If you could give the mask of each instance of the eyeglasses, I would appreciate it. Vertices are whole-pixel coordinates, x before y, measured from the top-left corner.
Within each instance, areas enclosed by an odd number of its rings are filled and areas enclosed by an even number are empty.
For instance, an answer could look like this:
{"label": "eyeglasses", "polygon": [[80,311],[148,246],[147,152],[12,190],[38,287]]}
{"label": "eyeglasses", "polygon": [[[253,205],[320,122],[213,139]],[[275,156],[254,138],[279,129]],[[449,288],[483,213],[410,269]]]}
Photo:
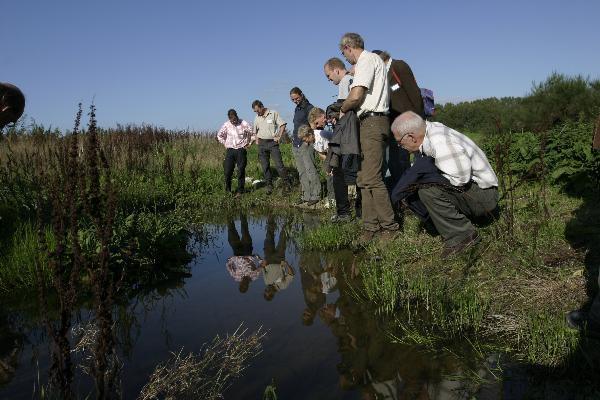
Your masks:
{"label": "eyeglasses", "polygon": [[344,52],[348,47],[349,46],[345,45],[341,48],[341,55],[344,56],[345,56]]}
{"label": "eyeglasses", "polygon": [[396,139],[396,142],[398,147],[402,147],[402,145],[401,144],[404,139],[408,134],[409,136],[409,133],[406,133],[399,138],[401,139]]}

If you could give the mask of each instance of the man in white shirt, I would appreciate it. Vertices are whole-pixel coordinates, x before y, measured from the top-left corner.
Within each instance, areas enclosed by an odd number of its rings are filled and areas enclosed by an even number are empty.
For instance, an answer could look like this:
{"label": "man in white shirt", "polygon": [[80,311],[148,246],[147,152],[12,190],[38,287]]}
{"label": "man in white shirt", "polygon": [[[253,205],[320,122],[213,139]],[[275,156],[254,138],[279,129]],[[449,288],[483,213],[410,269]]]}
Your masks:
{"label": "man in white shirt", "polygon": [[379,232],[383,239],[392,239],[400,227],[395,220],[388,191],[383,180],[384,155],[390,133],[389,116],[389,95],[387,73],[384,63],[378,55],[364,50],[364,41],[357,33],[346,33],[341,39],[339,47],[346,60],[355,67],[353,82],[348,96],[341,106],[341,113],[351,110],[355,110],[360,120],[360,142],[362,157],[361,169],[358,174],[357,185],[361,190],[362,198],[362,215],[364,231],[358,242],[367,243],[372,240],[375,234]]}
{"label": "man in white shirt", "polygon": [[394,120],[391,128],[398,145],[410,152],[417,152],[432,157],[438,170],[451,184],[447,187],[433,185],[418,189],[418,196],[427,209],[434,225],[444,240],[444,249],[441,257],[447,257],[457,253],[479,242],[480,238],[470,219],[492,217],[497,210],[498,198],[498,180],[484,152],[468,137],[440,123],[425,121],[411,110],[403,113]]}
{"label": "man in white shirt", "polygon": [[270,158],[272,154],[277,170],[283,181],[283,185],[284,191],[288,191],[291,187],[288,177],[287,172],[284,166],[279,146],[279,141],[285,131],[286,123],[277,111],[271,109],[267,109],[260,100],[255,100],[252,104],[252,108],[256,115],[253,126],[253,132],[256,137],[256,141],[258,145],[258,154],[266,184],[266,190],[267,194],[271,194],[273,189],[273,178],[270,169]]}

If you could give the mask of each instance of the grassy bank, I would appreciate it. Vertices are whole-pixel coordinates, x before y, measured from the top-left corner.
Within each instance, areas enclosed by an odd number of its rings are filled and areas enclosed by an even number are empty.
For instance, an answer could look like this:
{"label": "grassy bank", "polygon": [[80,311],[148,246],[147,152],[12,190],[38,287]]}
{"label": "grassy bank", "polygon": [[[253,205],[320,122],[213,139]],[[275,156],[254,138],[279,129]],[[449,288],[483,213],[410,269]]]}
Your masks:
{"label": "grassy bank", "polygon": [[[365,248],[355,248],[361,255],[359,264],[362,284],[355,294],[373,307],[388,327],[389,336],[399,342],[440,349],[460,340],[482,344],[510,353],[530,364],[546,371],[565,371],[582,376],[592,376],[600,347],[592,340],[566,327],[565,313],[582,308],[597,292],[600,233],[600,213],[598,209],[597,170],[599,155],[589,151],[591,140],[591,124],[569,123],[542,134],[522,133],[488,140],[482,136],[476,138],[487,150],[501,179],[501,218],[490,225],[479,228],[483,239],[476,249],[449,260],[439,258],[443,245],[440,237],[433,237],[421,230],[417,219],[406,210],[403,232],[391,242],[374,241]],[[344,225],[325,225],[299,235],[298,240],[304,249],[330,250],[352,246],[360,226],[355,223]],[[586,151],[575,151],[586,146]]]}
{"label": "grassy bank", "polygon": [[[47,246],[53,239],[57,207],[81,209],[95,176],[100,175],[95,186],[102,186],[108,180],[113,191],[114,215],[110,237],[110,262],[114,271],[124,271],[133,279],[144,280],[183,270],[190,256],[186,251],[187,237],[191,228],[198,229],[217,212],[232,210],[262,210],[285,207],[296,196],[277,190],[270,196],[250,184],[246,186],[248,192],[239,199],[224,191],[223,166],[224,147],[212,135],[170,131],[152,127],[121,127],[115,130],[96,129],[97,146],[107,166],[94,173],[84,161],[79,171],[70,171],[60,163],[68,157],[71,135],[63,136],[37,127],[26,134],[9,136],[0,142],[0,215],[2,219],[2,241],[0,245],[0,293],[7,293],[14,289],[30,289],[36,285],[36,265],[42,266],[42,279],[48,280]],[[83,219],[77,223],[77,240],[85,254],[94,254],[100,247],[99,234],[91,224]],[[247,178],[258,179],[262,177],[256,146],[248,150]],[[80,132],[77,140],[78,160],[86,157],[88,132]],[[89,182],[80,186],[81,196],[66,195],[68,182]],[[285,166],[293,166],[290,144],[281,145]]]}

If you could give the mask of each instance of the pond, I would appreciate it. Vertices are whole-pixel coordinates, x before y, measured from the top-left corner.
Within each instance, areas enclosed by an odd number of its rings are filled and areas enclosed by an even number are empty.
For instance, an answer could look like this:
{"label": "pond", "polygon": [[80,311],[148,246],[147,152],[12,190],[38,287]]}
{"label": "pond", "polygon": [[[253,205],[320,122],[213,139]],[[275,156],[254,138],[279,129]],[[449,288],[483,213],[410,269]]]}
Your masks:
{"label": "pond", "polygon": [[[190,276],[153,287],[140,289],[136,296],[116,307],[119,352],[123,360],[122,388],[125,399],[136,398],[155,366],[170,357],[171,352],[197,352],[217,335],[232,333],[241,325],[250,332],[260,328],[267,333],[262,342],[262,352],[252,359],[240,378],[236,379],[224,395],[228,399],[260,399],[269,383],[275,382],[278,399],[440,399],[476,397],[482,399],[521,398],[523,386],[519,373],[510,368],[496,369],[497,357],[490,354],[477,359],[468,359],[448,351],[424,351],[416,347],[391,343],[376,314],[366,305],[357,301],[352,292],[361,285],[355,266],[357,256],[351,252],[320,253],[300,251],[290,232],[318,223],[318,216],[306,213],[302,222],[278,216],[250,216],[239,214],[228,218],[225,223],[204,226],[204,238],[190,239],[189,250],[196,255],[189,266]],[[28,301],[9,307],[12,311],[0,317],[0,399],[31,399],[34,386],[45,380],[48,367],[48,343],[45,331],[39,322],[30,297]],[[90,390],[92,383],[79,379],[76,389],[81,395]],[[88,312],[83,305],[77,318],[84,321]],[[493,373],[499,378],[512,375],[513,379],[503,382],[494,378]]]}

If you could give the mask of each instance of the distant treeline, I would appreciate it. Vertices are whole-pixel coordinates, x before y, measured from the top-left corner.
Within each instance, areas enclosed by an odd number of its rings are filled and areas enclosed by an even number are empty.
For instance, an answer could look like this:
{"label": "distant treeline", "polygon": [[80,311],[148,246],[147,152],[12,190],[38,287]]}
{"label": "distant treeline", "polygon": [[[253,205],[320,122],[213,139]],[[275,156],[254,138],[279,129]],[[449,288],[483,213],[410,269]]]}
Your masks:
{"label": "distant treeline", "polygon": [[530,94],[525,97],[506,97],[498,99],[494,97],[467,102],[451,103],[436,106],[435,120],[460,131],[488,134],[501,133],[511,131],[519,131],[542,132],[569,121],[577,121],[588,122],[595,121],[600,115],[600,80],[592,80],[580,76],[570,77],[562,74],[554,73],[539,85],[534,83]]}

